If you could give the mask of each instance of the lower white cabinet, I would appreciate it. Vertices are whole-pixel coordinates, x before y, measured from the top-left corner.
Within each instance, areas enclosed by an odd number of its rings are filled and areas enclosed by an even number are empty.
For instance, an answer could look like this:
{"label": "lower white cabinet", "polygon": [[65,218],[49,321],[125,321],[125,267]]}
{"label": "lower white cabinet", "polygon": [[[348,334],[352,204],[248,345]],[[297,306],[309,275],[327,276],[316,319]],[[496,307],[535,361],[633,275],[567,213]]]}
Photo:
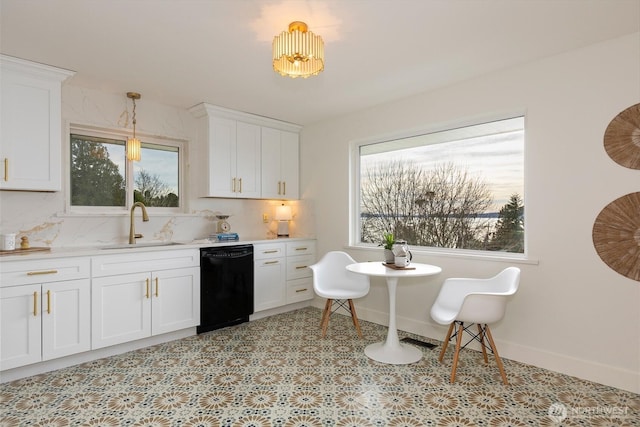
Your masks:
{"label": "lower white cabinet", "polygon": [[254,244],[254,308],[256,312],[298,302],[313,299],[313,290],[311,270],[307,267],[315,262],[315,240],[297,240],[260,244]]}
{"label": "lower white cabinet", "polygon": [[254,244],[254,311],[257,312],[281,306],[286,304],[286,268],[285,247],[285,243],[268,243],[266,244]]}
{"label": "lower white cabinet", "polygon": [[200,321],[200,275],[198,250],[167,251],[106,256],[92,258],[93,272],[91,305],[92,311],[92,348],[96,349],[191,327],[197,326]]}
{"label": "lower white cabinet", "polygon": [[20,261],[2,263],[0,295],[0,370],[6,370],[90,350],[90,295],[89,258],[68,258],[64,259],[30,262]]}

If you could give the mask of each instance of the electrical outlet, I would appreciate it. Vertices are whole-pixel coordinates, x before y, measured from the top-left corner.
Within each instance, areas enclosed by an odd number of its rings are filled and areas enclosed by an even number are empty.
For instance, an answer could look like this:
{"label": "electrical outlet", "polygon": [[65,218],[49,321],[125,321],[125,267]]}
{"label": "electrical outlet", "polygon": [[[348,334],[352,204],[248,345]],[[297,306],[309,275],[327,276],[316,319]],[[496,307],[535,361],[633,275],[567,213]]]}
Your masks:
{"label": "electrical outlet", "polygon": [[264,213],[263,213],[262,217],[263,221],[263,223],[267,223],[269,222],[269,218],[268,214]]}

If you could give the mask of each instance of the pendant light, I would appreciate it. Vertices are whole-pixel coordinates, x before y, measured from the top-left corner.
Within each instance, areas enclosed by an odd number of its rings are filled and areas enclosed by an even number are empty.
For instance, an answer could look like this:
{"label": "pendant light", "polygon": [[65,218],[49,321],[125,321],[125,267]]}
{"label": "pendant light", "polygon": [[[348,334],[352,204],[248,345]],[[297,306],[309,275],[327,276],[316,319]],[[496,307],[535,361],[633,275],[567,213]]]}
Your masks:
{"label": "pendant light", "polygon": [[139,161],[141,160],[141,144],[140,140],[136,138],[136,100],[138,100],[142,97],[139,93],[133,92],[127,92],[127,97],[133,101],[133,113],[132,117],[133,131],[133,136],[127,139],[126,148],[126,155],[128,160]]}

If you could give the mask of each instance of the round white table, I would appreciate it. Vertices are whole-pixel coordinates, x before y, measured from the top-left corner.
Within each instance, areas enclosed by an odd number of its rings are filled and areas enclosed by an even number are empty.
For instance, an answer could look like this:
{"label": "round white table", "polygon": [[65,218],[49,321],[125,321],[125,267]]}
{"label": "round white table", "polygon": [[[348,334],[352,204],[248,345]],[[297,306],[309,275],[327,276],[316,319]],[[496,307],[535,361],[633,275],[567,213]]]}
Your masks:
{"label": "round white table", "polygon": [[382,277],[386,279],[389,297],[389,321],[386,341],[368,345],[365,349],[365,354],[372,359],[381,362],[391,364],[405,364],[414,363],[420,360],[422,356],[422,351],[412,346],[401,343],[398,338],[396,323],[396,290],[399,279],[404,278],[435,275],[443,271],[440,267],[428,264],[412,263],[405,269],[394,269],[386,266],[381,262],[364,262],[347,265],[347,270],[359,274]]}

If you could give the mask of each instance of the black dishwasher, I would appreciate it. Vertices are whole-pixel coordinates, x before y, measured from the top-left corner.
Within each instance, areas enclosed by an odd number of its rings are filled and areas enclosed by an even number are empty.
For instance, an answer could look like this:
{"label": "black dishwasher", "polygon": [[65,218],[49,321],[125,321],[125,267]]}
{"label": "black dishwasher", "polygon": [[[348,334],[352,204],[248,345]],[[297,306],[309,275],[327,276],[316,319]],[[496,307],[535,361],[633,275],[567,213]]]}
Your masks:
{"label": "black dishwasher", "polygon": [[205,248],[200,248],[201,290],[201,297],[200,324],[197,328],[197,334],[249,321],[249,315],[253,313],[254,285],[253,260],[253,245],[234,245]]}

